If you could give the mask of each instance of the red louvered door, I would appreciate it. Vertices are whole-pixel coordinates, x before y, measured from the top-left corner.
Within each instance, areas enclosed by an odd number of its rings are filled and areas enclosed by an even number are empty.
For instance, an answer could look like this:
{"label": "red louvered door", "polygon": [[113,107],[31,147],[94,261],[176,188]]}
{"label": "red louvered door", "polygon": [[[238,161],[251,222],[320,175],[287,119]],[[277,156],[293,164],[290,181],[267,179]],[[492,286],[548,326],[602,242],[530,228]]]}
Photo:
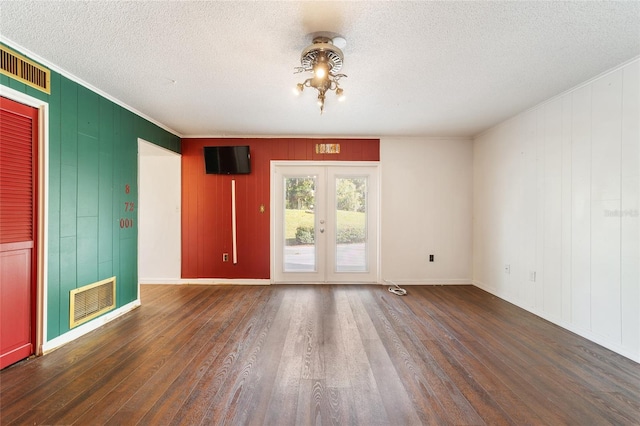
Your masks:
{"label": "red louvered door", "polygon": [[34,354],[35,330],[36,271],[35,267],[36,241],[36,206],[38,110],[4,98],[0,98],[0,369]]}

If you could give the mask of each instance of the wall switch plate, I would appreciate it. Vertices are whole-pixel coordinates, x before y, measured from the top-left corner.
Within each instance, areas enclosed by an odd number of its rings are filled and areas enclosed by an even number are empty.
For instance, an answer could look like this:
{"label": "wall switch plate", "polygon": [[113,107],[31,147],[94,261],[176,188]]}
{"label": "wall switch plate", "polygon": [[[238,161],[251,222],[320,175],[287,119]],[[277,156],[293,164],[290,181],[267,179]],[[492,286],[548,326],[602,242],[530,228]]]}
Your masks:
{"label": "wall switch plate", "polygon": [[529,279],[531,282],[535,282],[536,280],[536,272],[534,271],[530,271]]}
{"label": "wall switch plate", "polygon": [[510,266],[511,265],[507,264],[505,266],[505,272],[506,274],[510,274]]}
{"label": "wall switch plate", "polygon": [[434,256],[435,255],[431,254],[429,256],[429,262],[434,262]]}

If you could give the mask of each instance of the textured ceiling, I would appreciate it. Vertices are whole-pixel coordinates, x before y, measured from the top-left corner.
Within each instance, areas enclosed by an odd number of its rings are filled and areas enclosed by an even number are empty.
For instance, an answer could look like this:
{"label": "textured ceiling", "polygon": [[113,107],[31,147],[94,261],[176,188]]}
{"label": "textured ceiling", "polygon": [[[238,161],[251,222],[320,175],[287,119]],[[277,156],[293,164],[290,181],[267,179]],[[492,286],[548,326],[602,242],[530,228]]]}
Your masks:
{"label": "textured ceiling", "polygon": [[[640,54],[640,1],[617,2],[399,2],[267,2],[177,2],[157,1],[109,2],[105,1],[69,2],[0,1],[0,37],[10,45],[23,48],[183,136],[243,135],[372,136],[471,136]],[[321,117],[311,89],[296,97],[291,90],[306,77],[293,74],[302,50],[311,42],[310,32],[325,31],[341,34],[347,39],[343,72],[349,76],[341,81],[347,101],[338,103],[332,91],[327,98],[325,112]]]}

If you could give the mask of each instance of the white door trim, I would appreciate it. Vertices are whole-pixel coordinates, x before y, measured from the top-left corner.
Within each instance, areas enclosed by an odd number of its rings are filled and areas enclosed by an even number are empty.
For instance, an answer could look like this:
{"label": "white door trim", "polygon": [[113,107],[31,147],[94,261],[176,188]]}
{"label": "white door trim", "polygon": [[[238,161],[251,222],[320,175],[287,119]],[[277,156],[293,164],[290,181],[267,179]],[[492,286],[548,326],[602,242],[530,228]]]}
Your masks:
{"label": "white door trim", "polygon": [[49,170],[49,103],[6,86],[0,84],[0,96],[29,106],[39,110],[38,117],[39,132],[38,137],[38,202],[37,221],[38,225],[37,234],[37,270],[36,285],[37,289],[36,302],[36,341],[33,342],[35,355],[43,355],[43,346],[46,341],[47,331],[47,294],[48,254],[48,228]]}

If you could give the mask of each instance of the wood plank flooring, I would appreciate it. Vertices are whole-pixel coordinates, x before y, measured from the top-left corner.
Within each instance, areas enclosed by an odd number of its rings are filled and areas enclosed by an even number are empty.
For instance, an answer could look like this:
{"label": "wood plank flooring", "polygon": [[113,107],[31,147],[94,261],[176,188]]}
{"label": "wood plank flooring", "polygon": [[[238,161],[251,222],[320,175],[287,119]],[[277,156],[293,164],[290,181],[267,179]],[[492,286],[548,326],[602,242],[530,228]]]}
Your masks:
{"label": "wood plank flooring", "polygon": [[143,285],[141,292],[142,307],[43,357],[27,360],[0,372],[0,424],[159,425],[233,424],[306,425],[330,424],[345,425],[496,425],[507,424],[640,425],[640,365],[560,328],[472,286],[432,286],[408,287],[408,296],[398,297],[379,286],[184,286]]}

